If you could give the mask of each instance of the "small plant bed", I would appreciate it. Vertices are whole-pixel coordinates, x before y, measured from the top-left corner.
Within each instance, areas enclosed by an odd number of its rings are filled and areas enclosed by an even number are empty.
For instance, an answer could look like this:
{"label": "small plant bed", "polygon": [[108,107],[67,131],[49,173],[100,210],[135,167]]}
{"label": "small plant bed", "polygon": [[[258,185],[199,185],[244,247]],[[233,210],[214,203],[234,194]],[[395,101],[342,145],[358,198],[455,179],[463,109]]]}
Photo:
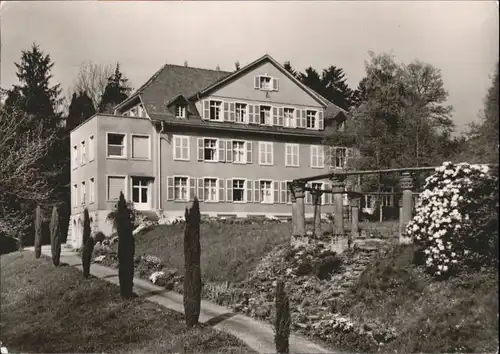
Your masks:
{"label": "small plant bed", "polygon": [[68,266],[54,267],[48,258],[43,256],[36,260],[32,252],[24,251],[1,256],[1,341],[8,347],[10,352],[36,352],[40,353],[57,352],[155,353],[189,352],[248,353],[253,352],[236,338],[203,325],[187,330],[184,323],[183,315],[147,301],[139,297],[128,300],[121,300],[119,293],[119,289],[114,285],[93,277],[84,280],[82,273],[76,269]]}

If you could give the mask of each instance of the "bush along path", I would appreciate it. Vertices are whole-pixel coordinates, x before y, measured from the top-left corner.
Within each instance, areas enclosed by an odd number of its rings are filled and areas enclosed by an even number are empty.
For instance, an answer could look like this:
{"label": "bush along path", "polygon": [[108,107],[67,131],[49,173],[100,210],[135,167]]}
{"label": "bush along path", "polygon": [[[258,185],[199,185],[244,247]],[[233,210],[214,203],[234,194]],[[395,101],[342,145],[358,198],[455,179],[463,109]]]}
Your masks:
{"label": "bush along path", "polygon": [[[234,312],[227,308],[202,299],[200,314],[200,322],[212,325],[213,328],[230,333],[244,342],[252,349],[260,353],[275,353],[274,331],[271,325]],[[134,278],[134,290],[136,294],[180,313],[184,313],[183,296],[180,294],[155,285],[148,281],[142,279]],[[290,335],[290,353],[337,353],[337,351],[328,350],[298,335]],[[101,278],[114,284],[119,285],[117,270],[97,264],[93,264],[90,270],[91,275]],[[63,246],[61,254],[61,262],[76,267],[81,270],[81,259],[77,252],[68,249]],[[42,254],[49,257],[51,253],[50,246],[42,246]],[[35,251],[33,247],[28,247],[27,250]]]}

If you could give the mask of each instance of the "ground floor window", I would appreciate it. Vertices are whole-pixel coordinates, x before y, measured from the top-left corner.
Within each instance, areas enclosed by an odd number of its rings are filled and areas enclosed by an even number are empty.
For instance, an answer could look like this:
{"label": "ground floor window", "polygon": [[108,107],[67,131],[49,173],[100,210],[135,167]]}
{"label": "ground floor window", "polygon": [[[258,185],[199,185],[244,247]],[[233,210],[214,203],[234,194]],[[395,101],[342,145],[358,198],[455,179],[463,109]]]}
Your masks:
{"label": "ground floor window", "polygon": [[187,201],[188,199],[188,178],[186,177],[175,177],[174,180],[174,199],[176,200],[180,200]]}
{"label": "ground floor window", "polygon": [[264,180],[260,181],[260,199],[262,203],[273,203],[273,196],[272,181],[267,180]]}
{"label": "ground floor window", "polygon": [[240,202],[244,202],[245,200],[245,180],[237,179],[233,179],[233,201]]}
{"label": "ground floor window", "polygon": [[149,189],[148,179],[144,178],[140,178],[134,177],[132,179],[132,201],[135,203],[143,204],[147,204],[149,202],[148,199],[148,187]]}
{"label": "ground floor window", "polygon": [[204,191],[205,201],[211,201],[216,202],[217,200],[217,179],[215,178],[205,178],[204,181]]}

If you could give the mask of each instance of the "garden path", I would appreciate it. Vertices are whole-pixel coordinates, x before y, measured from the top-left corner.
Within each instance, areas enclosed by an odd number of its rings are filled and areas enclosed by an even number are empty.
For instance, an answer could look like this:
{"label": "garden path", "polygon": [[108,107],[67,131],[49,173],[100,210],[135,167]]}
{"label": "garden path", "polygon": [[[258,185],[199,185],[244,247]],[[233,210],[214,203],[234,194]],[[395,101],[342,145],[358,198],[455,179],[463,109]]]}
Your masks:
{"label": "garden path", "polygon": [[[231,334],[243,341],[251,348],[259,353],[274,353],[275,351],[273,327],[267,323],[239,314],[235,313],[230,309],[217,305],[208,301],[202,300],[201,305],[200,322],[208,324],[214,328]],[[183,298],[181,294],[156,286],[145,280],[134,278],[134,292],[138,295],[172,310],[184,313]],[[328,350],[298,335],[290,335],[290,353],[337,353]],[[92,264],[90,270],[92,275],[119,286],[118,270],[96,264]],[[61,261],[82,271],[81,259],[77,253],[63,245],[61,255]],[[51,257],[50,245],[43,245],[41,254]],[[32,246],[25,249],[35,251]]]}

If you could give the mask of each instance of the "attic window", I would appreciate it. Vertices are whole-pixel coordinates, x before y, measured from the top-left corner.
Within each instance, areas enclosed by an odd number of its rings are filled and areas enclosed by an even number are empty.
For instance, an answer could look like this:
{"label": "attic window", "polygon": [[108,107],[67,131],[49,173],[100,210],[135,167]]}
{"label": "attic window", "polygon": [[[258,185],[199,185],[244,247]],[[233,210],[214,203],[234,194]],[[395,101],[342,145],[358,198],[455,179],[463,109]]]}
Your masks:
{"label": "attic window", "polygon": [[278,91],[278,79],[267,75],[266,73],[265,75],[263,75],[255,76],[255,79],[254,88],[257,89],[265,91]]}
{"label": "attic window", "polygon": [[175,114],[176,118],[186,118],[186,106],[182,105],[177,105],[175,109]]}

